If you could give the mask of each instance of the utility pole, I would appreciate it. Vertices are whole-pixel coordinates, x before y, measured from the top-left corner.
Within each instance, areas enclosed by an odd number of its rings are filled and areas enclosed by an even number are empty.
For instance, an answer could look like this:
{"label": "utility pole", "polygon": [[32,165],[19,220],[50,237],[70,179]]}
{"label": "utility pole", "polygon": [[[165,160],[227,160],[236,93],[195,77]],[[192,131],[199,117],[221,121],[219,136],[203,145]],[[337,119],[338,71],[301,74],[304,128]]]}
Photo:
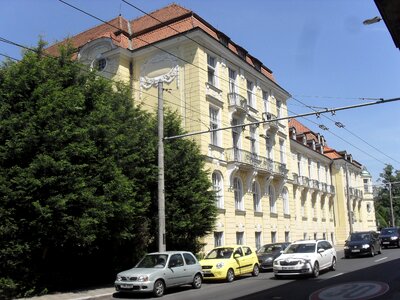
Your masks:
{"label": "utility pole", "polygon": [[348,171],[347,162],[345,162],[345,170],[346,186],[347,202],[348,216],[349,222],[349,226],[350,234],[353,233],[353,217],[352,208],[350,200],[350,193],[349,186]]}
{"label": "utility pole", "polygon": [[164,122],[163,118],[164,114],[163,105],[163,84],[161,80],[158,84],[158,211],[159,223],[158,238],[159,252],[162,252],[166,250],[165,231],[165,199],[164,166],[164,143]]}
{"label": "utility pole", "polygon": [[394,227],[395,227],[395,221],[393,208],[393,204],[392,189],[392,183],[400,183],[398,182],[388,182],[389,188],[389,196],[390,204],[391,220],[391,226]]}

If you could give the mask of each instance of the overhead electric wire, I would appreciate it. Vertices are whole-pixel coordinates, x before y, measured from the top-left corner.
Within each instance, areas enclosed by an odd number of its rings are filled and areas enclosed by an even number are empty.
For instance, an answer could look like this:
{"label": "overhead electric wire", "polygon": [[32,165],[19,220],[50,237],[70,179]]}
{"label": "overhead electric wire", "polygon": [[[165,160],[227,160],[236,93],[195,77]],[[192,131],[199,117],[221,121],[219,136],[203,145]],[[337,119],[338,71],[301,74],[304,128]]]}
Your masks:
{"label": "overhead electric wire", "polygon": [[[377,148],[359,136],[344,127],[342,127],[342,128],[353,136],[357,138],[375,150],[379,153],[382,154],[391,160],[396,162],[400,164],[400,162],[392,157],[386,154],[381,150]],[[314,110],[313,107],[310,106],[298,99],[294,97],[291,98],[300,103],[306,107],[310,108]],[[337,123],[336,121],[325,115],[323,115],[325,118],[333,122],[333,123]],[[382,100],[382,98],[380,98],[376,100]],[[367,153],[365,152],[363,151],[363,153]],[[348,141],[345,142],[349,143]],[[355,147],[354,144],[353,147]]]}
{"label": "overhead electric wire", "polygon": [[0,53],[0,55],[7,58],[11,60],[17,61],[19,60],[6,54]]}

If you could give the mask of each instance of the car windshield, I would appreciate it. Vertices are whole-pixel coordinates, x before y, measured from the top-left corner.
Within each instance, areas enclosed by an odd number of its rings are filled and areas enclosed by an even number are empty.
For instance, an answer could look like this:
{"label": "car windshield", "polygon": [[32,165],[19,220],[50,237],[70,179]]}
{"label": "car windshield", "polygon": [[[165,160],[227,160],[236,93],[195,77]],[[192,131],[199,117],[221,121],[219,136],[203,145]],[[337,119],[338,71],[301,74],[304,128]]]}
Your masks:
{"label": "car windshield", "polygon": [[283,246],[279,245],[265,245],[263,246],[257,250],[257,253],[264,254],[270,254],[274,253],[283,249]]}
{"label": "car windshield", "polygon": [[391,235],[396,233],[397,232],[393,229],[382,229],[381,234],[384,235]]}
{"label": "car windshield", "polygon": [[227,259],[230,258],[234,250],[234,249],[230,247],[227,247],[223,248],[218,248],[214,249],[210,252],[209,252],[205,258],[206,259],[210,259],[223,258]]}
{"label": "car windshield", "polygon": [[146,255],[135,267],[136,268],[164,268],[168,259],[168,255],[164,254],[148,254],[150,255]]}
{"label": "car windshield", "polygon": [[348,239],[350,241],[358,241],[369,240],[370,238],[370,237],[369,233],[354,233],[350,235]]}
{"label": "car windshield", "polygon": [[292,244],[287,248],[286,249],[284,253],[288,254],[295,253],[311,253],[315,252],[316,243],[302,243],[300,244]]}

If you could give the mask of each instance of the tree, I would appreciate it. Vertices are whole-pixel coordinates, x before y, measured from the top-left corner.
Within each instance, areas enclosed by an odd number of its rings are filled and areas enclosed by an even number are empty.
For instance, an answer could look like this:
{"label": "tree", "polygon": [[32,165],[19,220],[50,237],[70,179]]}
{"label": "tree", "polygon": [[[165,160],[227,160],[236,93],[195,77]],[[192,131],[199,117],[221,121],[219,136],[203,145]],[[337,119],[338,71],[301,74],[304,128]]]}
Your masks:
{"label": "tree", "polygon": [[[0,73],[0,96],[1,100],[0,123],[0,256],[0,282],[3,295],[26,295],[75,284],[83,279],[102,280],[114,272],[114,268],[124,264],[124,259],[131,262],[145,252],[150,236],[149,221],[143,218],[151,202],[150,193],[144,188],[149,184],[143,178],[153,179],[154,167],[145,162],[154,160],[154,145],[145,142],[151,130],[147,114],[132,107],[127,88],[112,83],[83,70],[81,66],[71,60],[69,51],[64,50],[58,59],[45,57],[42,42],[35,53],[27,53],[21,62],[2,66]],[[127,256],[129,247],[136,249]]]}
{"label": "tree", "polygon": [[376,216],[378,223],[381,228],[392,226],[395,226],[391,222],[391,208],[390,203],[389,182],[395,184],[391,184],[392,201],[393,207],[393,212],[396,225],[400,225],[400,171],[396,170],[390,165],[386,165],[383,171],[380,175],[380,180],[382,181],[383,187],[379,188],[376,199]]}
{"label": "tree", "polygon": [[[155,116],[133,106],[129,88],[123,84],[104,79],[71,59],[71,48],[62,49],[58,58],[49,57],[43,52],[44,43],[40,42],[36,51],[26,53],[20,62],[3,64],[0,69],[0,295],[6,298],[44,293],[48,291],[113,281],[116,272],[132,266],[144,253],[155,249],[157,230],[156,214],[158,169],[157,164],[157,129]],[[180,139],[165,143],[167,244],[168,248],[185,249],[195,251],[200,248],[199,239],[213,228],[216,216],[214,197],[202,157],[195,143],[189,140]],[[180,121],[175,114],[168,112],[165,119],[165,136],[182,133]]]}

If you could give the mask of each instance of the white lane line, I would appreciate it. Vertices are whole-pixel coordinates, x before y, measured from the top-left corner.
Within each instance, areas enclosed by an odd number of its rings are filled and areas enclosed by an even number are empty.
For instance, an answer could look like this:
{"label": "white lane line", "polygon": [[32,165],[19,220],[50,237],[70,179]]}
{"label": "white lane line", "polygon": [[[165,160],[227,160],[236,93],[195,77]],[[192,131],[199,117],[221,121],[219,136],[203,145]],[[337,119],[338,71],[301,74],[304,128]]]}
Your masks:
{"label": "white lane line", "polygon": [[381,258],[374,261],[377,262],[387,259],[389,257],[385,257]]}
{"label": "white lane line", "polygon": [[324,279],[325,280],[326,280],[339,276],[343,275],[345,273],[337,273],[339,274],[335,274],[328,278]]}

